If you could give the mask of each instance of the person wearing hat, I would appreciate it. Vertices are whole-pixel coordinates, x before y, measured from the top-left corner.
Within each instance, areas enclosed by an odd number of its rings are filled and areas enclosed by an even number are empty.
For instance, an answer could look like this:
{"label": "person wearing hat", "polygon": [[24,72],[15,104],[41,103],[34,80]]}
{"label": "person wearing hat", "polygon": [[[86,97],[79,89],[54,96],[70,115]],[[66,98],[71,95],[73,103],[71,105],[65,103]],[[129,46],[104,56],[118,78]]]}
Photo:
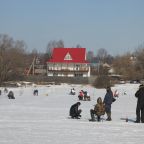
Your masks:
{"label": "person wearing hat", "polygon": [[137,99],[136,114],[136,121],[134,122],[139,123],[140,123],[140,120],[143,124],[144,122],[144,86],[142,83],[139,87],[138,91],[135,93],[135,96]]}
{"label": "person wearing hat", "polygon": [[15,99],[14,94],[14,92],[13,91],[9,91],[8,96],[9,99]]}
{"label": "person wearing hat", "polygon": [[81,115],[80,115],[82,111],[83,110],[79,109],[79,107],[81,104],[82,103],[78,102],[76,103],[71,106],[69,114],[71,117],[72,118],[80,119]]}
{"label": "person wearing hat", "polygon": [[97,117],[97,121],[100,121],[101,120],[101,116],[105,114],[105,107],[102,101],[102,98],[100,97],[97,98],[97,103],[94,108],[95,109],[90,109],[91,120],[89,121],[95,121],[95,114]]}

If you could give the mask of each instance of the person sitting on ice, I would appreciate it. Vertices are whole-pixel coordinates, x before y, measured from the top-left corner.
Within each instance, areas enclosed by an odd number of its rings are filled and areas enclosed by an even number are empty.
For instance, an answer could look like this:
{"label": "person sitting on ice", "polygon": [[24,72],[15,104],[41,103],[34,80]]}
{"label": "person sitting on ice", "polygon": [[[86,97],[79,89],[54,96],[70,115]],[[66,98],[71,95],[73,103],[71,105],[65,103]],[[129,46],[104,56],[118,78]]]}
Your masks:
{"label": "person sitting on ice", "polygon": [[71,90],[70,94],[72,95],[76,95],[74,94],[76,93],[74,88],[72,89]]}
{"label": "person sitting on ice", "polygon": [[15,99],[13,91],[9,91],[8,96],[9,99]]}
{"label": "person sitting on ice", "polygon": [[87,99],[87,91],[83,91],[84,97],[85,102]]}
{"label": "person sitting on ice", "polygon": [[90,101],[90,95],[86,90],[84,93],[84,100],[86,101]]}
{"label": "person sitting on ice", "polygon": [[105,114],[105,106],[103,102],[102,103],[102,99],[100,96],[97,100],[97,104],[95,105],[94,109],[90,109],[91,121],[95,121],[95,114],[97,117],[97,121],[100,121],[101,120],[101,116]]}
{"label": "person sitting on ice", "polygon": [[78,96],[79,100],[83,100],[84,94],[82,89],[81,91],[80,91]]}
{"label": "person sitting on ice", "polygon": [[8,89],[6,87],[4,90],[4,93],[8,93]]}
{"label": "person sitting on ice", "polygon": [[113,97],[119,97],[119,93],[118,90],[115,90],[113,94]]}
{"label": "person sitting on ice", "polygon": [[71,117],[71,118],[80,119],[81,115],[80,115],[82,111],[83,110],[79,109],[79,107],[81,104],[82,103],[78,102],[74,104],[73,104],[70,109],[69,114]]}
{"label": "person sitting on ice", "polygon": [[90,95],[87,91],[87,100],[90,101],[91,100]]}
{"label": "person sitting on ice", "polygon": [[33,93],[34,96],[38,96],[38,90],[36,88]]}
{"label": "person sitting on ice", "polygon": [[125,90],[123,94],[126,95],[127,95],[127,92]]}

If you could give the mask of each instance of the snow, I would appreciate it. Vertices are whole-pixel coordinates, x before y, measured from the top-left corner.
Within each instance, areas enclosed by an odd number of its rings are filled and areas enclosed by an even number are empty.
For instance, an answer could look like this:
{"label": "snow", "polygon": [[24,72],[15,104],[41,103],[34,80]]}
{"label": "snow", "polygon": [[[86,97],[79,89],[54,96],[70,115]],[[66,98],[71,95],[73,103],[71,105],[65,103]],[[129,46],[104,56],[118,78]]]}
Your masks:
{"label": "snow", "polygon": [[[6,94],[4,94],[3,89],[5,88],[0,88],[2,90],[2,94],[0,97],[0,144],[137,144],[135,143],[142,144],[144,140],[144,127],[142,123],[137,124],[130,121],[135,119],[136,99],[134,95],[138,88],[140,84],[123,84],[112,87],[113,91],[117,89],[119,93],[119,97],[117,99],[112,105],[112,121],[90,122],[88,120],[90,116],[89,110],[94,107],[95,104],[98,97],[104,97],[106,90],[104,89],[97,89],[92,87],[88,85],[74,85],[63,84],[59,85],[39,86],[41,85],[15,88],[8,88],[8,90],[13,90],[15,95],[15,99],[8,99]],[[70,106],[78,101],[77,95],[81,89],[88,91],[91,96],[91,101],[81,101],[82,118],[78,120],[74,119],[69,119],[69,112]],[[69,95],[70,89],[72,89],[74,87],[76,91],[76,95]],[[34,88],[39,90],[39,96],[33,96],[33,92]],[[125,117],[129,119],[129,122],[124,121]],[[107,118],[105,114],[104,119]]]}

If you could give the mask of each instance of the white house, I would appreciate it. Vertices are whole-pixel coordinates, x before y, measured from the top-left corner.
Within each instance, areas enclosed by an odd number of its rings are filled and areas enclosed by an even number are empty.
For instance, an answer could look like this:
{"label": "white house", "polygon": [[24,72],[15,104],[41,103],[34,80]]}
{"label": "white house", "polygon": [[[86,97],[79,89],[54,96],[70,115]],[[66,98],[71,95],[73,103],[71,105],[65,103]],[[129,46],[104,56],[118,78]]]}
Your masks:
{"label": "white house", "polygon": [[69,77],[90,77],[90,68],[89,63],[86,59],[86,48],[54,48],[53,50],[52,57],[51,59],[47,61],[47,76],[52,76]]}

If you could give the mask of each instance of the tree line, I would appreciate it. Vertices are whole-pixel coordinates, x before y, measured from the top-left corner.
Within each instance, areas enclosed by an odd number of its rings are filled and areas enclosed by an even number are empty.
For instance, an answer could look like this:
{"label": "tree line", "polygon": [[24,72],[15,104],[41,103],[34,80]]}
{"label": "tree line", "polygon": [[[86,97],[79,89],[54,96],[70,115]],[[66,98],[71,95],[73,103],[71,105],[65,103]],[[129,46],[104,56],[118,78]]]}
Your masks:
{"label": "tree line", "polygon": [[[60,48],[64,47],[64,41],[61,40],[57,41],[53,40],[48,42],[47,46],[46,47],[46,51],[43,53],[38,53],[36,49],[33,49],[31,53],[27,51],[27,46],[25,42],[21,40],[15,40],[11,37],[7,35],[3,34],[0,34],[0,84],[5,81],[12,80],[22,79],[24,75],[24,71],[26,67],[29,67],[32,62],[33,58],[36,56],[38,56],[43,64],[46,64],[46,62],[51,56],[53,49],[53,48],[57,47]],[[100,64],[99,70],[99,74],[103,75],[104,74],[105,75],[109,72],[100,65],[107,62],[110,66],[112,66],[116,74],[122,75],[126,79],[144,79],[144,46],[143,46],[136,48],[135,52],[131,53],[127,53],[123,55],[115,56],[111,56],[107,51],[105,48],[100,48],[97,52],[97,56],[96,54],[95,56],[93,51],[88,51],[87,54],[87,60],[91,63],[96,63]],[[92,74],[98,74],[97,71],[92,70]],[[82,47],[80,46],[82,45],[78,44],[76,46],[77,48]]]}

